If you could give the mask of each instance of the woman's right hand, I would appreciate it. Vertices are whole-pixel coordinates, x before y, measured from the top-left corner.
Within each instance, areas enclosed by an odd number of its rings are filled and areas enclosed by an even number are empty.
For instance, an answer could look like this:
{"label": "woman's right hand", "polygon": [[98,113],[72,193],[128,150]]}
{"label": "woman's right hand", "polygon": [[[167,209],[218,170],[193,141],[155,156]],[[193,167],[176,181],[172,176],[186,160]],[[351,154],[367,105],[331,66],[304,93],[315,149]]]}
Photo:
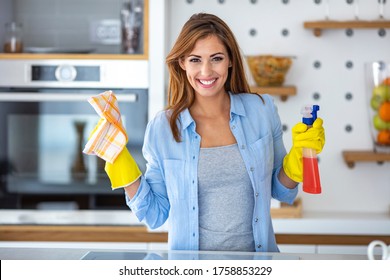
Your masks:
{"label": "woman's right hand", "polygon": [[142,174],[138,167],[138,166],[134,159],[131,155],[125,146],[113,163],[106,162],[105,166],[105,170],[110,180],[112,189],[124,188],[136,182],[140,178]]}

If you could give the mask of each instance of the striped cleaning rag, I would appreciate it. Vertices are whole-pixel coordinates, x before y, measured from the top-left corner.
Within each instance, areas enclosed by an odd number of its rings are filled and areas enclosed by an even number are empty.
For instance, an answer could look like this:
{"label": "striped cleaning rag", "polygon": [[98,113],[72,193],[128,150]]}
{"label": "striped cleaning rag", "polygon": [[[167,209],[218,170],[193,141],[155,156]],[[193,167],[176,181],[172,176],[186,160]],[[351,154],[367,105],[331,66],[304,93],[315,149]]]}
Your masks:
{"label": "striped cleaning rag", "polygon": [[101,118],[85,146],[83,153],[92,155],[96,155],[106,161],[113,163],[127,143],[128,139],[127,134],[123,126],[116,96],[112,91],[106,91],[98,95],[90,98],[87,100],[92,106]]}

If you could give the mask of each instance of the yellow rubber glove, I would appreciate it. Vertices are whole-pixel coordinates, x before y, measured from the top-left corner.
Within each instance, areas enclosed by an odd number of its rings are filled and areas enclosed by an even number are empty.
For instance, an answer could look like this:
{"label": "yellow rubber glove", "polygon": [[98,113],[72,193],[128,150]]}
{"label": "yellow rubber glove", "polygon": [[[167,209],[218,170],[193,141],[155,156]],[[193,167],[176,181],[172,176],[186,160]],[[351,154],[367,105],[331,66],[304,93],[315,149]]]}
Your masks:
{"label": "yellow rubber glove", "polygon": [[137,164],[125,146],[116,159],[113,164],[106,162],[105,167],[105,171],[110,179],[111,183],[112,190],[125,187],[134,182],[142,175],[141,171],[139,169]]}
{"label": "yellow rubber glove", "polygon": [[[105,163],[105,171],[109,178],[111,183],[111,187],[113,190],[125,187],[136,181],[142,174],[137,164],[125,146],[116,159],[112,164],[108,162]],[[90,134],[89,138],[91,137],[103,120],[103,118],[101,118],[98,123],[95,127]]]}
{"label": "yellow rubber glove", "polygon": [[323,121],[321,118],[317,118],[314,122],[312,127],[308,128],[307,124],[301,123],[296,124],[292,129],[292,147],[288,154],[285,157],[283,161],[283,168],[287,176],[291,179],[296,182],[302,182],[303,178],[303,165],[302,148],[310,148],[315,150],[319,154],[322,150],[324,146],[325,142],[325,131],[323,127]]}

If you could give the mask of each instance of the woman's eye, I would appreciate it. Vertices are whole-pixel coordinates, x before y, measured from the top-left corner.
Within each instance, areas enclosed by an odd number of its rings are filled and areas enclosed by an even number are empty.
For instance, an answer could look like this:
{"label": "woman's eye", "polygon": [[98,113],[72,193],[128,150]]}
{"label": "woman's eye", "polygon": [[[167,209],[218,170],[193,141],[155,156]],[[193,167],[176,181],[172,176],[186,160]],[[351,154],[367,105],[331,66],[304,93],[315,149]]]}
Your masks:
{"label": "woman's eye", "polygon": [[200,59],[196,58],[190,58],[189,61],[194,63],[199,62],[200,62]]}
{"label": "woman's eye", "polygon": [[213,60],[211,61],[221,61],[225,58],[221,57],[215,57],[211,59]]}

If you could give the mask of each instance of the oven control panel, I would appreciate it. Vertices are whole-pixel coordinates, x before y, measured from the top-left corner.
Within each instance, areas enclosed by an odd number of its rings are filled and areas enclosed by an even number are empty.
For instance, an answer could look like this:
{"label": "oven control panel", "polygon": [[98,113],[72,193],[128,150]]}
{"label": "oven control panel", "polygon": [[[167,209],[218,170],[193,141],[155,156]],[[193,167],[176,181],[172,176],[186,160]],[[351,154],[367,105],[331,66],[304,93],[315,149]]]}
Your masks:
{"label": "oven control panel", "polygon": [[28,59],[24,60],[18,59],[7,59],[5,60],[0,60],[0,73],[6,73],[6,75],[0,75],[0,91],[7,91],[11,88],[17,88],[21,89],[32,88],[46,89],[47,88],[69,88],[88,89],[92,88],[105,90],[112,89],[149,89],[149,60],[127,59]]}
{"label": "oven control panel", "polygon": [[49,81],[70,82],[74,81],[91,82],[100,82],[100,66],[76,66],[65,64],[60,65],[31,65],[31,81]]}

